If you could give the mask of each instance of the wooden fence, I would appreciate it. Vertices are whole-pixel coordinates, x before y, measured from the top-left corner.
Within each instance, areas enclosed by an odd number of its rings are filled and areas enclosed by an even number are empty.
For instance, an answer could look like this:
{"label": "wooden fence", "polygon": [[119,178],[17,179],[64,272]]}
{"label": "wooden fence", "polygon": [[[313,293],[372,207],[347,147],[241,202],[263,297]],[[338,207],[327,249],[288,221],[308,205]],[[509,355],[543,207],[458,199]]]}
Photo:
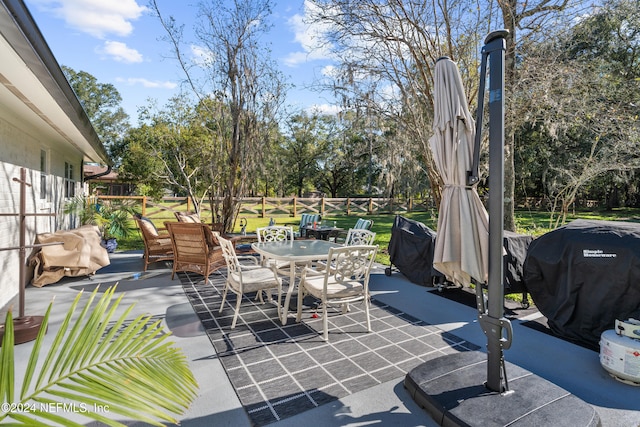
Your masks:
{"label": "wooden fence", "polygon": [[[323,215],[368,215],[386,213],[399,213],[417,211],[426,211],[436,208],[431,200],[379,198],[296,198],[247,197],[240,200],[239,216],[251,216],[263,218],[275,216],[284,216],[297,217],[304,213],[315,213]],[[189,198],[183,197],[165,197],[159,203],[145,196],[99,196],[99,200],[133,200],[140,210],[143,216],[174,216],[173,212],[192,212],[193,206]],[[200,208],[203,216],[210,216],[209,203],[203,203]]]}

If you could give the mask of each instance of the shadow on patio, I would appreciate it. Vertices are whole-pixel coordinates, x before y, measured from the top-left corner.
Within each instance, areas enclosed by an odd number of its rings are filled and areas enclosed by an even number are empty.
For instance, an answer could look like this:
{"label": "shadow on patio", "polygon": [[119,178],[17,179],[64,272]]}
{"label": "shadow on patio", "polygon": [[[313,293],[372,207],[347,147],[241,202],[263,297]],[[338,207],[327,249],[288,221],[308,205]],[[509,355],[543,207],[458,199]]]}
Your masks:
{"label": "shadow on patio", "polygon": [[[182,274],[172,282],[170,264],[159,263],[144,273],[140,251],[111,254],[111,265],[100,270],[92,278],[65,278],[58,283],[41,288],[27,287],[26,314],[40,315],[55,295],[50,328],[45,345],[51,340],[72,300],[80,290],[91,291],[98,285],[105,288],[118,282],[118,293],[124,294],[120,309],[136,304],[131,316],[144,313],[164,319],[167,329],[172,331],[176,345],[182,348],[200,385],[200,395],[180,421],[184,426],[233,425],[360,425],[364,422],[404,425],[438,425],[413,400],[402,384],[406,371],[435,355],[479,349],[487,340],[477,324],[475,310],[432,294],[432,289],[412,284],[400,274],[384,276],[384,266],[376,266],[371,278],[373,334],[363,333],[358,323],[359,305],[355,305],[349,316],[339,316],[329,343],[324,343],[318,333],[316,322],[307,311],[301,324],[290,322],[283,328],[270,304],[260,305],[247,298],[240,314],[249,321],[240,321],[233,331],[226,326],[229,309],[219,315],[219,287],[224,279],[218,274],[210,275],[211,284],[203,285],[199,277]],[[505,353],[507,360],[559,385],[596,408],[605,426],[640,426],[640,410],[634,388],[615,381],[600,366],[596,353],[514,323],[514,346]],[[29,343],[16,347],[16,359],[25,363],[30,347]],[[17,366],[18,374],[24,367]]]}

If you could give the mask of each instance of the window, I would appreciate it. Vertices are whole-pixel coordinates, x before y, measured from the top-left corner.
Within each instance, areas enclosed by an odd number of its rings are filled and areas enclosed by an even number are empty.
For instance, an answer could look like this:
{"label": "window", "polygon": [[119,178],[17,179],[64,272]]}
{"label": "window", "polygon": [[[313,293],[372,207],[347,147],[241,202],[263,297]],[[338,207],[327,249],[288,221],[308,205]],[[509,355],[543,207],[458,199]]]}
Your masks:
{"label": "window", "polygon": [[47,184],[47,150],[41,150],[40,159],[40,199],[47,199],[47,189],[48,191]]}
{"label": "window", "polygon": [[74,172],[74,168],[72,164],[65,162],[65,197],[70,198],[75,197],[75,187]]}

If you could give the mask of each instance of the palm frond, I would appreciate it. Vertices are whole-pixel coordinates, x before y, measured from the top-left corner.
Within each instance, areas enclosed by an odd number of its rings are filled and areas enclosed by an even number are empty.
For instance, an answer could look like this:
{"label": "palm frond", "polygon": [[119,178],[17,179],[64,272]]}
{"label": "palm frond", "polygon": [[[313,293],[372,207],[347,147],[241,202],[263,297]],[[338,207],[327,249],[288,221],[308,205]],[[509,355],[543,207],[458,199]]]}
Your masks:
{"label": "palm frond", "polygon": [[14,387],[14,376],[15,372],[14,363],[14,335],[12,311],[9,310],[6,317],[2,347],[0,347],[0,402],[13,401]]}
{"label": "palm frond", "polygon": [[[29,406],[44,409],[25,413],[10,411],[0,412],[0,424],[4,419],[18,425],[80,425],[67,419],[64,414],[47,411],[48,407],[69,408],[68,402],[75,402],[81,410],[79,414],[108,425],[119,426],[124,425],[114,419],[114,414],[162,427],[161,421],[177,423],[174,415],[183,413],[195,398],[198,387],[184,354],[167,339],[171,335],[163,330],[160,321],[151,322],[151,316],[139,316],[132,320],[128,320],[132,307],[127,308],[114,322],[110,322],[122,297],[112,301],[116,287],[112,287],[94,304],[98,289],[94,290],[79,314],[74,318],[82,293],[76,296],[40,367],[38,361],[44,335],[44,328],[37,337],[26,369],[19,399],[14,397],[13,329],[7,326],[0,354],[0,403],[18,403],[17,407]],[[47,325],[51,304],[44,317],[43,325]],[[79,413],[72,413],[71,419],[76,420]],[[92,408],[103,408],[93,412]]]}
{"label": "palm frond", "polygon": [[20,395],[22,397],[31,384],[31,380],[33,377],[37,363],[38,356],[42,345],[43,338],[47,331],[48,327],[48,320],[52,308],[52,304],[50,304],[47,309],[34,344],[26,370]]}

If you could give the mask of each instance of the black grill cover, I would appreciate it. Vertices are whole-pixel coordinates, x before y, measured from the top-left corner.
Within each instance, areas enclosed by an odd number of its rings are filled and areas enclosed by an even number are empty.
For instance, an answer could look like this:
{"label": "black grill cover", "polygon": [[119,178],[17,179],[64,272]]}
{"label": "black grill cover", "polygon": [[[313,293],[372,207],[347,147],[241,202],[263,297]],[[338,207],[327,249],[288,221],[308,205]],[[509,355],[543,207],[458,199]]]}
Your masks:
{"label": "black grill cover", "polygon": [[[389,247],[390,260],[408,279],[414,283],[425,286],[434,286],[434,279],[443,280],[444,276],[440,272],[433,268],[433,257],[436,237],[437,233],[422,223],[397,215],[394,222]],[[532,236],[519,234],[505,230],[503,235],[506,254],[503,261],[505,278],[505,293],[525,292],[523,276],[523,266],[529,244],[534,240]]]}
{"label": "black grill cover", "polygon": [[589,220],[577,220],[537,238],[531,243],[524,266],[524,278],[526,286],[540,312],[547,317],[550,329],[558,335],[596,349],[602,332],[614,328],[614,319],[640,318],[640,224]]}
{"label": "black grill cover", "polygon": [[433,260],[436,232],[432,230],[422,223],[397,215],[392,226],[391,238],[388,246],[391,263],[413,283],[424,286],[433,286],[434,282],[434,277],[443,277],[440,273],[433,269]]}
{"label": "black grill cover", "polygon": [[504,277],[504,293],[511,293],[525,292],[526,288],[524,283],[523,268],[529,246],[533,240],[533,236],[515,233],[505,230],[503,232],[503,241],[505,252],[503,259]]}

